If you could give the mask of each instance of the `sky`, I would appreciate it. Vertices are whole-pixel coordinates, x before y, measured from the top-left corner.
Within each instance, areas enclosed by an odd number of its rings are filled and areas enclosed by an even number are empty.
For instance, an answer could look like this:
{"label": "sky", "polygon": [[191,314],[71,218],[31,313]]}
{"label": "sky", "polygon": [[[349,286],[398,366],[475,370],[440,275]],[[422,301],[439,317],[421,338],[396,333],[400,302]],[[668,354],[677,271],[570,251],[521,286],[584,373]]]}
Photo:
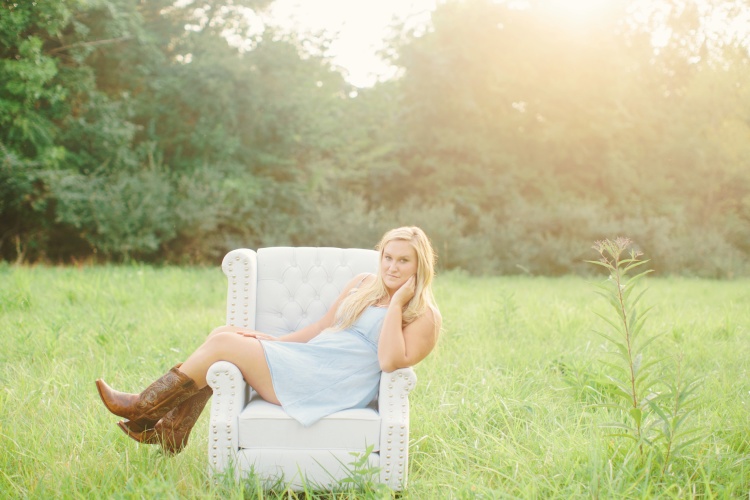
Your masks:
{"label": "sky", "polygon": [[389,33],[389,28],[395,20],[406,21],[408,26],[423,25],[429,23],[430,13],[435,7],[436,0],[276,0],[272,5],[268,14],[282,26],[305,32],[325,31],[333,36],[334,40],[330,49],[333,63],[342,68],[348,81],[355,86],[364,87],[373,85],[380,79],[390,78],[395,71],[377,55]]}

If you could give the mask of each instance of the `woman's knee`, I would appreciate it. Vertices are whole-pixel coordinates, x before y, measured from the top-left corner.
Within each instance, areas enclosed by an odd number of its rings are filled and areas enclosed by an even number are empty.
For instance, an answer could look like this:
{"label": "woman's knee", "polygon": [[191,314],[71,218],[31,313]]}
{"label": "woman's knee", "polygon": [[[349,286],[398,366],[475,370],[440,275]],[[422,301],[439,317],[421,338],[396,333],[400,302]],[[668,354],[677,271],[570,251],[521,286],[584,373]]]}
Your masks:
{"label": "woman's knee", "polygon": [[227,352],[234,353],[240,350],[246,349],[254,342],[258,342],[256,339],[243,336],[233,332],[219,331],[211,334],[207,339],[205,343],[206,348],[215,352]]}
{"label": "woman's knee", "polygon": [[206,340],[206,344],[213,345],[217,346],[224,345],[231,341],[231,340],[238,335],[233,333],[217,330],[211,332]]}
{"label": "woman's knee", "polygon": [[206,340],[210,339],[215,336],[222,333],[226,333],[226,328],[225,326],[221,326],[213,329],[208,335],[206,339]]}

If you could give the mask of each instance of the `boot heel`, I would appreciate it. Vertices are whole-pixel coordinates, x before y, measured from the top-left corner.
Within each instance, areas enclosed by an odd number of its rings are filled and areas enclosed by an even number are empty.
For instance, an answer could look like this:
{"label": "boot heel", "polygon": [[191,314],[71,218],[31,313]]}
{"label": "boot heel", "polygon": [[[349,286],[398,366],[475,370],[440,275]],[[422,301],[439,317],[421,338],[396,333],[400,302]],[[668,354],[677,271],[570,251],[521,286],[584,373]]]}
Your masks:
{"label": "boot heel", "polygon": [[127,436],[136,441],[143,444],[156,444],[160,442],[158,438],[157,432],[154,428],[137,431],[128,426],[129,421],[120,421],[117,425]]}

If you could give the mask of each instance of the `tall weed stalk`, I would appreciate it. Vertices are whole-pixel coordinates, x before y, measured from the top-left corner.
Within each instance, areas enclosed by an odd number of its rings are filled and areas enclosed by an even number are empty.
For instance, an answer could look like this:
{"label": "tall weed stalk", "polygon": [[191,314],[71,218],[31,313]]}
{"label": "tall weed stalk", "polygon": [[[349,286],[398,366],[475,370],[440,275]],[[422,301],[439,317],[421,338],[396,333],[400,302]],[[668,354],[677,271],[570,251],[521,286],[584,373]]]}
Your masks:
{"label": "tall weed stalk", "polygon": [[605,282],[597,284],[598,293],[609,303],[611,315],[596,313],[605,323],[605,331],[596,331],[612,347],[606,351],[612,358],[602,361],[606,369],[606,377],[611,388],[608,392],[610,400],[600,405],[615,410],[620,416],[619,421],[606,423],[606,427],[613,429],[612,435],[631,440],[639,457],[647,464],[656,459],[660,464],[661,476],[667,471],[671,460],[681,451],[699,438],[688,439],[696,431],[687,424],[695,405],[694,393],[699,384],[696,380],[686,380],[680,354],[674,364],[653,354],[649,348],[660,335],[644,333],[644,326],[652,307],[641,308],[641,300],[648,288],[644,287],[636,294],[637,284],[653,270],[641,268],[649,261],[641,259],[642,253],[631,248],[632,240],[620,237],[596,242],[593,248],[602,256],[598,261],[586,261],[606,269],[610,275]]}

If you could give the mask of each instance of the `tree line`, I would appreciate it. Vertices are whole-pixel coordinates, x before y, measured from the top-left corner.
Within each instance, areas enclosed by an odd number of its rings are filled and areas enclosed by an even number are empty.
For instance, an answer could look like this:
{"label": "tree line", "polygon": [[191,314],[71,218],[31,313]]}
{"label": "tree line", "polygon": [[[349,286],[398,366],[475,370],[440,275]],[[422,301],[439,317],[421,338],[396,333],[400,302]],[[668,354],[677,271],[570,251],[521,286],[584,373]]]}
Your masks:
{"label": "tree line", "polygon": [[[7,261],[54,262],[135,260],[174,263],[215,263],[230,248],[282,245],[372,246],[383,231],[396,225],[420,224],[434,240],[442,269],[459,268],[475,274],[559,274],[585,272],[593,241],[621,235],[633,239],[659,272],[730,278],[750,274],[750,71],[747,39],[729,30],[731,20],[744,12],[741,3],[675,0],[636,9],[628,2],[613,2],[591,23],[564,22],[548,2],[447,1],[437,6],[428,29],[397,32],[385,55],[400,68],[400,77],[361,90],[350,86],[325,55],[325,41],[275,29],[251,30],[246,13],[267,8],[268,0],[32,1],[4,0],[0,12],[0,257]],[[228,42],[227,32],[249,41],[243,49]]]}

